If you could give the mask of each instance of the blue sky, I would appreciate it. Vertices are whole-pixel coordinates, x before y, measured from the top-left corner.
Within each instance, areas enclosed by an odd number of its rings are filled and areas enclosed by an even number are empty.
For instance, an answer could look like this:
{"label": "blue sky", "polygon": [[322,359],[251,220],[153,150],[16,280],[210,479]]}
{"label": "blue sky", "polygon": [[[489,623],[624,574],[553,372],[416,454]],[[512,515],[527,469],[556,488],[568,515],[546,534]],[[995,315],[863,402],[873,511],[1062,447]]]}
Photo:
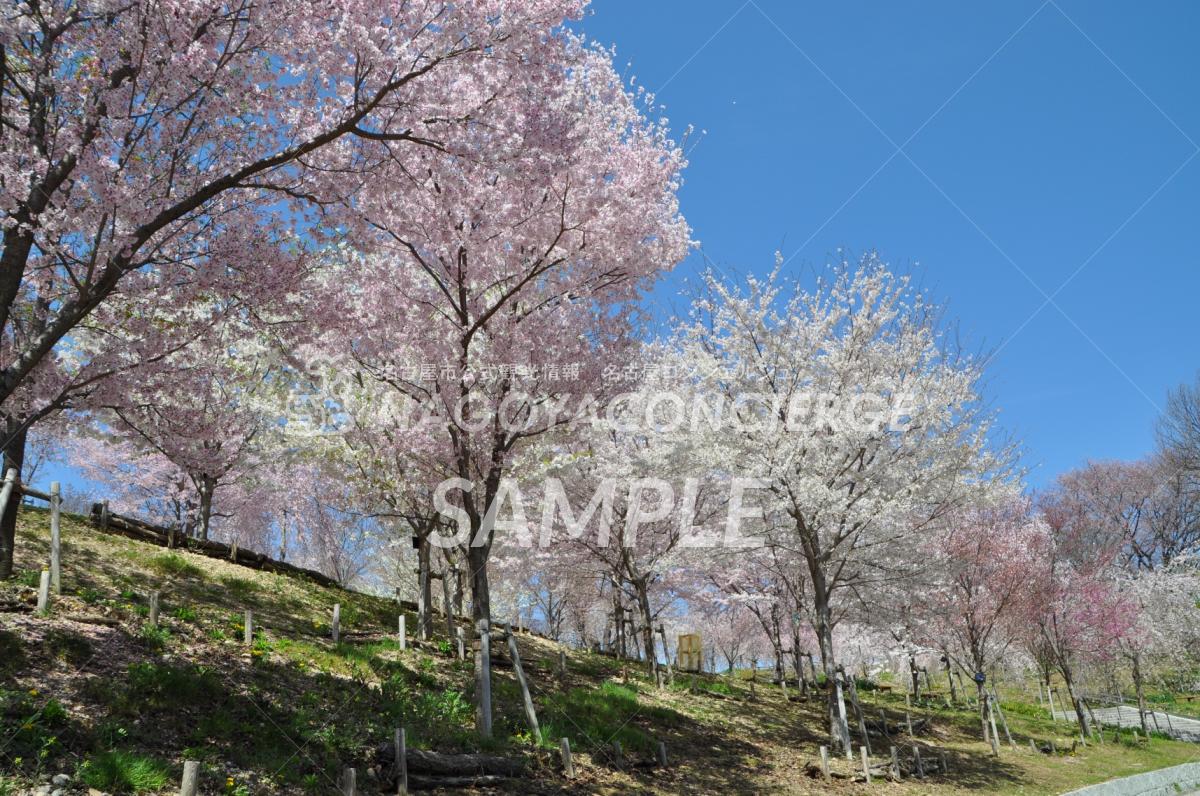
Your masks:
{"label": "blue sky", "polygon": [[[705,131],[692,138],[682,206],[707,257],[729,272],[766,272],[779,249],[797,270],[822,265],[840,248],[878,251],[893,266],[913,272],[949,309],[969,347],[997,351],[989,367],[988,390],[1007,430],[1025,441],[1031,484],[1040,485],[1089,458],[1137,458],[1153,448],[1153,423],[1169,387],[1192,379],[1200,366],[1200,275],[1195,258],[1200,240],[1200,105],[1195,92],[1200,56],[1192,38],[1200,25],[1200,4],[1083,2],[932,3],[634,0],[596,0],[579,28],[602,44],[617,46],[617,61],[658,97],[675,131]],[[697,253],[661,284],[651,297],[657,308],[680,307],[679,290],[705,266]]]}

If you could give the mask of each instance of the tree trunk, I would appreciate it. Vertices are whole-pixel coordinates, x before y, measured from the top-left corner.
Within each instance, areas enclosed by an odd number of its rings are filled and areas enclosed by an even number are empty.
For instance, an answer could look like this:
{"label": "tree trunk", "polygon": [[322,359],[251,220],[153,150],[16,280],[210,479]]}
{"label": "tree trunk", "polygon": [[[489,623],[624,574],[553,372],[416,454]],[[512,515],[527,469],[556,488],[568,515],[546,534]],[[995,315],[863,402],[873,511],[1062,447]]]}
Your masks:
{"label": "tree trunk", "polygon": [[199,506],[200,515],[197,536],[201,541],[208,541],[213,507],[213,496],[216,486],[216,479],[206,475],[201,475],[198,480]]}
{"label": "tree trunk", "polygon": [[943,659],[945,662],[949,685],[952,702],[957,703],[958,697],[952,670],[952,666],[948,655],[944,655]]}
{"label": "tree trunk", "polygon": [[800,649],[800,632],[797,625],[793,622],[792,633],[792,646],[795,674],[797,678],[797,684],[800,691],[801,697],[807,699],[808,695],[808,686],[803,666],[803,655]]}
{"label": "tree trunk", "polygon": [[994,738],[990,732],[989,727],[989,714],[987,702],[987,694],[984,685],[976,680],[977,694],[977,703],[979,711],[982,730],[982,736],[985,742],[991,742],[994,753],[998,755],[998,739]]}
{"label": "tree trunk", "polygon": [[829,723],[830,745],[834,750],[850,751],[850,738],[848,726],[844,719],[844,703],[839,700],[840,689],[835,687],[837,675],[833,649],[833,626],[831,609],[823,589],[814,588],[814,613],[815,623],[814,630],[817,637],[824,672],[827,684],[827,711]]}
{"label": "tree trunk", "polygon": [[663,676],[655,649],[651,610],[648,595],[648,589],[644,579],[635,583],[635,587],[642,618],[642,640],[648,663],[648,670],[653,677],[658,688],[662,688],[664,684]]}
{"label": "tree trunk", "polygon": [[431,545],[426,536],[421,536],[418,540],[418,601],[417,638],[424,641],[430,638],[432,623],[431,551]]}
{"label": "tree trunk", "polygon": [[20,419],[12,416],[5,416],[5,438],[8,442],[3,452],[3,466],[0,470],[0,480],[11,467],[17,471],[17,480],[0,519],[0,579],[10,578],[14,572],[15,538],[16,525],[21,501],[21,494],[18,488],[21,481],[28,432]]}
{"label": "tree trunk", "polygon": [[1080,729],[1086,736],[1090,734],[1090,723],[1086,715],[1082,702],[1075,691],[1071,669],[1068,665],[1060,664],[1060,672],[1063,676],[1068,692],[1069,697],[1075,710]]}
{"label": "tree trunk", "polygon": [[1135,651],[1132,656],[1132,673],[1136,696],[1138,704],[1140,723],[1143,731],[1148,735],[1149,731],[1146,719],[1146,703],[1144,693],[1144,680],[1140,664],[1140,653]]}

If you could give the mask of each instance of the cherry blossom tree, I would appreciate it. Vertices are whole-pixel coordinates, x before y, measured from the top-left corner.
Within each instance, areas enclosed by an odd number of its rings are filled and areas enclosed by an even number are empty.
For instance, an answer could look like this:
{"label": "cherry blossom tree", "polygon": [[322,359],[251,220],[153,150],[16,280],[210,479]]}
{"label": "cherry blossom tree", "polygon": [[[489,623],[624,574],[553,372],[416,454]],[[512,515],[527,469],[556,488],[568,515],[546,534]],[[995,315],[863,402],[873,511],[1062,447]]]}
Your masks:
{"label": "cherry blossom tree", "polygon": [[[826,675],[831,681],[838,670],[832,632],[853,600],[852,591],[880,576],[915,535],[963,501],[976,485],[1008,472],[1012,451],[989,441],[991,422],[978,397],[979,362],[951,351],[939,328],[935,309],[901,277],[892,275],[875,256],[866,256],[857,266],[844,263],[823,276],[811,292],[786,283],[777,271],[764,281],[750,279],[743,288],[710,278],[708,295],[696,307],[696,320],[684,330],[680,344],[708,394],[726,397],[736,419],[724,445],[737,473],[762,480],[762,543],[797,551],[799,567],[790,574],[793,581],[807,583],[812,621]],[[834,746],[849,748],[848,730],[840,720],[834,689],[829,689],[829,717]]]}
{"label": "cherry blossom tree", "polygon": [[[1112,578],[1112,550],[1091,550],[1075,538],[1072,528],[1058,524],[1054,513],[1047,513],[1048,533],[1041,534],[1030,548],[1032,565],[1026,571],[1025,623],[1027,627],[1025,643],[1034,659],[1057,670],[1062,676],[1081,728],[1086,734],[1090,726],[1084,702],[1078,690],[1078,669],[1082,664],[1110,659],[1118,654],[1121,641],[1129,634],[1136,620],[1136,605],[1124,595]],[[1080,550],[1089,550],[1091,557],[1081,556]]]}
{"label": "cherry blossom tree", "polygon": [[[402,147],[450,152],[500,86],[527,73],[526,64],[553,60],[560,49],[554,28],[583,11],[579,0],[450,4],[362,3],[199,2],[113,3],[108,0],[17,2],[0,21],[0,285],[0,413],[4,428],[5,468],[21,468],[27,429],[44,416],[76,403],[98,380],[174,351],[177,344],[161,321],[164,309],[286,292],[308,253],[346,234],[338,210],[351,206],[351,196],[387,183],[368,176]],[[15,506],[0,521],[0,577],[10,575]],[[100,330],[93,347],[79,345],[79,331],[91,325]]]}
{"label": "cherry blossom tree", "polygon": [[111,2],[17,2],[0,23],[3,126],[7,133],[0,140],[3,228],[0,316],[4,350],[0,403],[5,402],[70,331],[115,292],[149,290],[167,300],[186,282],[213,284],[225,269],[252,269],[257,280],[270,280],[283,250],[276,244],[297,227],[315,235],[320,215],[368,180],[363,175],[398,146],[442,150],[522,63],[552,57],[558,45],[550,30],[582,9],[580,2],[427,4],[214,2],[115,3]]}
{"label": "cherry blossom tree", "polygon": [[[945,528],[929,539],[926,551],[930,558],[927,570],[933,581],[918,592],[920,639],[939,650],[968,677],[992,671],[1019,638],[1023,628],[1029,572],[1038,566],[1032,557],[1048,529],[1028,501],[1013,499],[998,505],[966,507],[946,517]],[[984,739],[988,738],[989,696],[982,682],[976,681]]]}
{"label": "cherry blossom tree", "polygon": [[647,101],[628,94],[608,55],[565,35],[555,39],[554,58],[524,62],[521,79],[494,82],[486,111],[492,123],[472,125],[460,148],[475,155],[462,158],[431,147],[392,149],[387,192],[355,202],[363,233],[378,231],[379,247],[347,265],[346,287],[355,297],[344,320],[354,337],[338,332],[330,347],[340,346],[348,364],[438,416],[404,438],[425,472],[422,481],[437,483],[448,473],[468,486],[453,490],[454,505],[465,514],[459,542],[470,578],[471,607],[478,631],[491,616],[487,565],[495,529],[485,522],[513,457],[531,439],[564,425],[563,406],[576,409],[588,395],[602,402],[620,383],[602,378],[608,365],[623,362],[636,347],[632,301],[657,275],[680,260],[689,246],[689,231],[679,214],[675,195],[683,157],[660,123],[646,119]]}

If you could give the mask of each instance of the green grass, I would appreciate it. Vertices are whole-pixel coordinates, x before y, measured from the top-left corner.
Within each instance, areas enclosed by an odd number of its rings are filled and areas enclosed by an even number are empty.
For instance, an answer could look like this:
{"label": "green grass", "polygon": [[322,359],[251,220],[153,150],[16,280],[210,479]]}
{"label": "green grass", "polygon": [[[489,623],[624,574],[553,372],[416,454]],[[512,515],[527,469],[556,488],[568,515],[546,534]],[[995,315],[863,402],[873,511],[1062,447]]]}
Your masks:
{"label": "green grass", "polygon": [[157,791],[166,787],[171,778],[169,769],[165,764],[151,757],[121,750],[110,750],[91,757],[80,767],[80,778],[90,787],[119,794],[139,794]]}
{"label": "green grass", "polygon": [[148,561],[148,566],[162,576],[201,578],[205,575],[202,569],[179,554],[170,553],[156,555]]}
{"label": "green grass", "polygon": [[540,745],[549,748],[556,748],[561,737],[570,737],[579,748],[599,748],[617,741],[621,743],[623,750],[652,755],[656,748],[656,740],[639,726],[639,719],[672,726],[684,718],[670,709],[645,704],[641,701],[636,687],[623,686],[612,682],[605,682],[598,688],[574,688],[564,693],[551,695],[542,710]]}

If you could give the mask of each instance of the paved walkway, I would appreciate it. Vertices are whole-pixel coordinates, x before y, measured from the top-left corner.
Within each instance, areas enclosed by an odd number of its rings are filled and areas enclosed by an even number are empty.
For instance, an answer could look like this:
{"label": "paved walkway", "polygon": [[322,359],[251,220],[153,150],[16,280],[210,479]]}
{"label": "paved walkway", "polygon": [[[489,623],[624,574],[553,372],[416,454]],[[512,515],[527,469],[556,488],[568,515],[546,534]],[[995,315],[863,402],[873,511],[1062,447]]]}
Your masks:
{"label": "paved walkway", "polygon": [[[1200,743],[1200,720],[1154,711],[1148,711],[1146,717],[1147,726],[1153,730],[1158,730],[1180,740]],[[1120,706],[1116,707],[1094,707],[1091,712],[1099,723],[1109,726],[1117,726],[1127,728],[1140,728],[1141,724],[1136,707]],[[1056,719],[1074,722],[1077,718],[1074,712],[1054,711]]]}

